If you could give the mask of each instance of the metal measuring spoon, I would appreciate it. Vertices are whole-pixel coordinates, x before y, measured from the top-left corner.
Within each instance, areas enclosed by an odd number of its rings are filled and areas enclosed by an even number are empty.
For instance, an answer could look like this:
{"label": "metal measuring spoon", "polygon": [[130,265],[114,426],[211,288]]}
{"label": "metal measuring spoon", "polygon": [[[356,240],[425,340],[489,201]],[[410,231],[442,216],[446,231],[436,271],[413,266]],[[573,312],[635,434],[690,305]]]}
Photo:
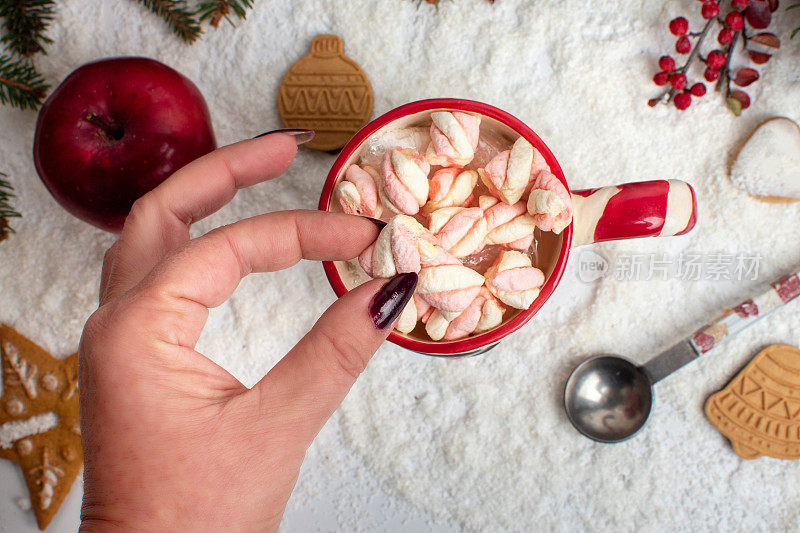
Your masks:
{"label": "metal measuring spoon", "polygon": [[726,338],[734,336],[757,320],[800,295],[800,273],[794,273],[775,281],[755,298],[746,300],[731,309],[723,309],[719,317],[699,329],[689,338],[682,341],[656,356],[641,367],[622,357],[614,355],[600,355],[587,360],[575,368],[567,380],[564,396],[565,409],[572,424],[584,435],[599,442],[616,443],[630,438],[645,424],[651,411],[653,399],[653,385],[695,359],[708,352]]}

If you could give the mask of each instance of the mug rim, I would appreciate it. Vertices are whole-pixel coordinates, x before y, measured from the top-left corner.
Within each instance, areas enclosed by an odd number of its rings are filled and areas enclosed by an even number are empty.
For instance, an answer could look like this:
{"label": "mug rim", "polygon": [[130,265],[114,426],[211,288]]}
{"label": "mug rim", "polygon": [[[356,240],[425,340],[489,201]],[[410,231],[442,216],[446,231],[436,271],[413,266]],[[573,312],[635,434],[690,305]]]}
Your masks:
{"label": "mug rim", "polygon": [[[523,122],[507,112],[488,104],[471,100],[452,98],[436,98],[411,102],[393,109],[371,121],[355,134],[338,155],[329,172],[321,193],[318,210],[329,211],[332,201],[334,185],[339,175],[343,172],[346,161],[360,148],[363,143],[377,131],[392,122],[409,115],[441,109],[471,112],[494,119],[506,125],[523,137],[541,152],[552,172],[570,193],[569,187],[562,170],[551,150],[537,134]],[[552,272],[540,290],[539,294],[530,307],[519,312],[516,316],[488,332],[452,341],[422,341],[406,337],[393,330],[387,340],[413,351],[442,356],[456,356],[494,344],[521,328],[536,314],[553,293],[563,276],[571,247],[573,232],[572,221],[562,232],[562,244]],[[328,280],[338,298],[348,292],[342,280],[334,261],[323,261],[323,266]]]}

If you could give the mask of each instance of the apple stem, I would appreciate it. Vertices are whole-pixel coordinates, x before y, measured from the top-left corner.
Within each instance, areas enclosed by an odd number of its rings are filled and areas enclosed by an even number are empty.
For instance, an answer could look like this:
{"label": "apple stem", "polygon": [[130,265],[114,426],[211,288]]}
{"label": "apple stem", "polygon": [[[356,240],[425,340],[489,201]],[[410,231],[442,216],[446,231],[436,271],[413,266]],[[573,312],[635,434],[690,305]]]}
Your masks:
{"label": "apple stem", "polygon": [[107,137],[113,140],[120,140],[123,136],[124,130],[119,124],[110,123],[91,112],[87,112],[84,118],[86,121],[100,128]]}

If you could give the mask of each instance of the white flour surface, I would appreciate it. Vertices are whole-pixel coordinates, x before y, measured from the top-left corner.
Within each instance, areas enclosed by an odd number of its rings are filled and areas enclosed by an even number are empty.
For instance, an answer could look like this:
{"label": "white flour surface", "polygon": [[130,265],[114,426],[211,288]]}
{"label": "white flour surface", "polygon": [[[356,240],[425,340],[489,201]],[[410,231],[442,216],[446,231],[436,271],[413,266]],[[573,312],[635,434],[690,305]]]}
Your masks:
{"label": "white flour surface", "polygon": [[[53,85],[84,62],[111,55],[149,55],[178,69],[196,82],[208,100],[221,145],[280,127],[275,103],[279,81],[292,62],[306,54],[313,35],[332,32],[344,38],[346,53],[364,68],[375,91],[375,117],[405,102],[431,97],[462,97],[484,101],[510,111],[535,129],[557,156],[573,189],[650,178],[683,178],[695,187],[700,205],[699,226],[688,236],[604,244],[590,249],[615,266],[633,254],[741,254],[760,258],[756,280],[617,279],[616,275],[584,283],[577,278],[581,254],[574,253],[561,286],[535,319],[489,354],[468,360],[434,359],[383,345],[341,408],[311,448],[284,521],[285,531],[455,530],[797,530],[800,523],[800,463],[767,459],[741,461],[702,414],[704,399],[724,385],[761,348],[772,343],[800,344],[799,302],[792,303],[657,386],[655,407],[646,430],[623,445],[600,445],[584,439],[571,428],[561,407],[562,384],[572,367],[588,355],[615,351],[640,363],[688,333],[722,307],[739,302],[767,281],[800,267],[800,204],[774,205],[754,200],[727,179],[732,151],[757,124],[774,115],[800,120],[800,42],[788,40],[790,28],[800,25],[800,11],[778,12],[776,30],[784,45],[749,89],[754,104],[737,119],[712,91],[684,113],[662,106],[650,110],[645,101],[660,92],[651,82],[658,57],[673,46],[665,27],[671,18],[691,12],[692,25],[699,24],[695,0],[586,2],[578,0],[457,0],[434,7],[398,0],[258,0],[248,20],[235,29],[225,23],[189,48],[170,35],[161,22],[132,0],[62,0],[49,35],[56,42],[37,63]],[[69,216],[52,200],[36,176],[30,155],[36,114],[2,107],[0,111],[0,170],[11,174],[25,218],[17,223],[18,234],[0,246],[0,318],[62,357],[75,351],[83,323],[95,307],[102,254],[115,238]],[[251,386],[308,330],[334,297],[319,263],[304,262],[285,272],[248,277],[230,301],[213,311],[199,348]],[[241,192],[229,206],[196,227],[197,232],[261,212],[314,206],[334,156],[303,150],[284,177]],[[0,531],[20,531],[14,524],[35,525],[13,500],[27,494],[16,466],[0,461]],[[78,481],[50,530],[75,531],[82,483]]]}

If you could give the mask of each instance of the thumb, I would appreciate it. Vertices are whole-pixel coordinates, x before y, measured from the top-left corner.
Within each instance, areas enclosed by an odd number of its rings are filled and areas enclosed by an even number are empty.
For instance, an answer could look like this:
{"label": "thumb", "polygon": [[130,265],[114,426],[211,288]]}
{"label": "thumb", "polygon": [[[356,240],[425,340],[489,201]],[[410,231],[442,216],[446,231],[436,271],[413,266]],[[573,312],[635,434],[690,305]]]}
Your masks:
{"label": "thumb", "polygon": [[342,401],[381,343],[386,339],[396,320],[412,296],[417,283],[417,273],[405,273],[388,280],[373,280],[363,284],[344,295],[327,309],[309,332],[248,394],[257,395],[261,418],[274,422],[278,418],[309,444]]}

